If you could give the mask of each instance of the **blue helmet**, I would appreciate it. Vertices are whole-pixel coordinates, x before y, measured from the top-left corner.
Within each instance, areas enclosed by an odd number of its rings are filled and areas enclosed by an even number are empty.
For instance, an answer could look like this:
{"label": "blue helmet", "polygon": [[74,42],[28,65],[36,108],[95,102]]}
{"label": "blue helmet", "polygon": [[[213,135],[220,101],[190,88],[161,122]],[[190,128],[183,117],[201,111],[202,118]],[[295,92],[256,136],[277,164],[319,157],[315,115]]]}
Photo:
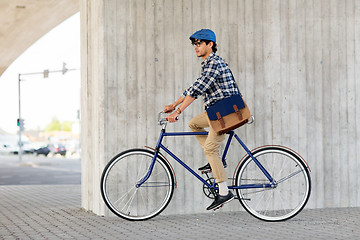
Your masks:
{"label": "blue helmet", "polygon": [[214,32],[212,30],[208,29],[202,29],[198,31],[197,31],[190,36],[189,38],[190,40],[195,39],[204,40],[208,40],[213,42],[216,43],[216,36]]}

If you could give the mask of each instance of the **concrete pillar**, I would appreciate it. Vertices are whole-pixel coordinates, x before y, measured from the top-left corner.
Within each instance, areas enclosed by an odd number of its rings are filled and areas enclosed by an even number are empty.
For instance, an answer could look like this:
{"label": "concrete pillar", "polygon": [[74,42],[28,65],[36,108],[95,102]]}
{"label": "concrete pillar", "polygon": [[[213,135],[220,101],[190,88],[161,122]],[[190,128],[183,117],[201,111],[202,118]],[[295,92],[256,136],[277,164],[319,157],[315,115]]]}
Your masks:
{"label": "concrete pillar", "polygon": [[82,88],[81,100],[82,112],[81,117],[82,121],[82,125],[81,129],[82,133],[81,139],[82,143],[82,207],[97,214],[103,214],[104,208],[101,203],[100,184],[100,178],[101,170],[104,165],[105,143],[104,139],[105,133],[104,129],[105,121],[105,95],[104,91],[106,88],[107,82],[104,75],[105,68],[104,61],[105,56],[104,27],[104,1],[89,1],[83,0],[81,4],[81,58],[82,78],[81,82]]}
{"label": "concrete pillar", "polygon": [[[147,145],[154,146],[160,130],[156,123],[156,115],[164,106],[176,100],[185,88],[194,81],[200,72],[200,61],[196,56],[188,38],[193,32],[202,28],[211,28],[216,32],[219,49],[218,54],[228,62],[243,94],[256,119],[254,125],[243,127],[236,131],[250,148],[267,144],[281,144],[291,147],[305,157],[313,171],[313,192],[308,207],[337,207],[360,206],[360,192],[359,169],[356,158],[360,150],[359,93],[359,49],[360,29],[354,27],[360,20],[360,4],[356,1],[334,0],[329,4],[322,1],[262,0],[258,1],[218,0],[213,1],[171,0],[81,0],[82,70],[82,207],[97,214],[108,215],[100,195],[100,179],[103,168],[114,155],[126,149]],[[173,200],[163,214],[174,214],[204,212],[211,201],[202,194],[202,185],[174,161],[170,161],[176,171],[178,183]],[[165,143],[191,167],[196,168],[207,162],[195,138],[169,138]],[[198,100],[183,113],[179,122],[169,126],[169,130],[183,131],[188,130],[187,123],[194,115],[202,111],[202,100]],[[228,157],[227,175],[232,178],[235,167],[245,152],[235,143]],[[238,202],[234,201],[221,211],[242,210]]]}

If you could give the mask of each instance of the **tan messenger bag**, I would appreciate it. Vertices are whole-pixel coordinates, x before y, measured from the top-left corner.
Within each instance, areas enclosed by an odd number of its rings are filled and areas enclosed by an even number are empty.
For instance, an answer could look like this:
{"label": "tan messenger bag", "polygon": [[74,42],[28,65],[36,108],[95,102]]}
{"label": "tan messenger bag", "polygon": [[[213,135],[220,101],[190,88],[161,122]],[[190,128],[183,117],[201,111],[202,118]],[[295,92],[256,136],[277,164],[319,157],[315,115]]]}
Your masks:
{"label": "tan messenger bag", "polygon": [[251,114],[249,109],[243,99],[241,95],[234,95],[220,101],[209,107],[206,110],[210,125],[216,133],[216,134],[220,135],[235,129],[243,125],[248,122],[251,118]]}

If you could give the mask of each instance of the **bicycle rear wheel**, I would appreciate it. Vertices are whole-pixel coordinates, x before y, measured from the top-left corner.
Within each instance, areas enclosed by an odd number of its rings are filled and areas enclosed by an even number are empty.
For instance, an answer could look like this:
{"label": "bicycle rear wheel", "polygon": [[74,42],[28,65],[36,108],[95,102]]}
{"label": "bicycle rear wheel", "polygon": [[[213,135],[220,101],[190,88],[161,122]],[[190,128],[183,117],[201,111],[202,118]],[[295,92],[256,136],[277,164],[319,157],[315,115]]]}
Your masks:
{"label": "bicycle rear wheel", "polygon": [[103,172],[101,179],[101,191],[104,201],[109,209],[118,216],[128,220],[136,221],[149,219],[161,213],[169,203],[172,197],[174,189],[174,178],[169,166],[160,155],[156,160],[152,173],[148,180],[139,187],[135,186],[146,174],[154,156],[154,152],[143,149],[131,149],[117,155],[108,163]]}
{"label": "bicycle rear wheel", "polygon": [[[236,191],[240,202],[247,212],[259,219],[267,221],[281,221],[286,220],[295,216],[304,208],[310,196],[311,186],[311,181],[308,168],[306,164],[299,156],[289,149],[279,146],[267,146],[259,149],[253,152],[254,157],[259,161],[274,179],[276,186],[269,188],[257,188],[237,189]],[[237,186],[252,184],[258,184],[263,185],[271,183],[255,163],[249,155],[243,161],[237,171],[235,179]]]}

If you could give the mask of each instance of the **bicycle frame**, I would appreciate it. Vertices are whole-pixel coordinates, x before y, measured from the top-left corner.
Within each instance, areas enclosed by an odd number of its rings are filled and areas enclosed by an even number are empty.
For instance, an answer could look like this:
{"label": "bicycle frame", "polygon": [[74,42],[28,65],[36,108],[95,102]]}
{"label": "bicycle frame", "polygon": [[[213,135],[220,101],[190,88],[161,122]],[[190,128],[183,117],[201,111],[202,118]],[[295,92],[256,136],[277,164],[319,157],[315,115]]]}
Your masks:
{"label": "bicycle frame", "polygon": [[[160,134],[155,150],[155,153],[151,163],[148,171],[144,178],[143,178],[137,183],[136,187],[140,187],[150,176],[152,172],[155,163],[160,150],[161,149],[163,150],[186,169],[199,180],[205,185],[209,188],[217,190],[215,180],[211,185],[202,177],[193,170],[166,147],[161,143],[164,137],[189,136],[204,135],[208,135],[208,132],[166,132],[165,129],[167,127],[163,127]],[[252,154],[251,152],[236,133],[233,131],[226,133],[229,135],[222,157],[222,161],[224,162],[227,154],[230,147],[231,142],[234,137],[239,142],[242,147],[252,159],[270,182],[266,184],[249,184],[237,186],[229,186],[228,189],[239,189],[262,188],[274,188],[276,185],[276,183],[272,177],[268,172],[261,164]]]}

